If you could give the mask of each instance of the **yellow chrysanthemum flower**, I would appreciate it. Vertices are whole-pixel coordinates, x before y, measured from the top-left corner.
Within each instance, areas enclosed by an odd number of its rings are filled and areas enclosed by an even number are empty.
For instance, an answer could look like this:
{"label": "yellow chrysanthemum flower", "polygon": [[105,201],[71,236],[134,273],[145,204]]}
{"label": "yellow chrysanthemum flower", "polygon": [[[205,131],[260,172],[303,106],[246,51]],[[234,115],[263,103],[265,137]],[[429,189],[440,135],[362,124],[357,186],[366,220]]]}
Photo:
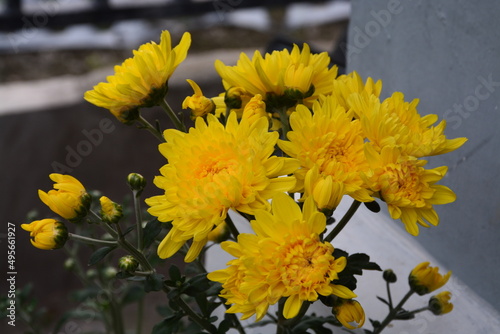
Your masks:
{"label": "yellow chrysanthemum flower", "polygon": [[306,106],[298,105],[296,111],[290,117],[290,124],[293,131],[287,132],[288,141],[279,140],[278,145],[288,155],[299,160],[302,167],[295,172],[297,179],[297,187],[293,190],[302,192],[304,190],[304,199],[311,195],[320,209],[334,209],[339,203],[343,195],[347,194],[362,202],[372,201],[369,191],[362,180],[360,172],[369,169],[363,152],[364,141],[359,120],[353,120],[353,112],[346,112],[344,108],[338,104],[335,98],[330,96],[324,99],[321,103],[315,102],[312,113]]}
{"label": "yellow chrysanthemum flower", "polygon": [[441,315],[446,314],[452,311],[453,309],[453,305],[450,301],[451,297],[451,292],[447,291],[443,291],[432,297],[429,301],[429,306],[428,304],[429,309],[433,314],[437,315]]}
{"label": "yellow chrysanthemum flower", "polygon": [[438,119],[438,115],[432,114],[421,117],[416,108],[419,101],[417,98],[410,103],[404,101],[404,97],[402,93],[396,92],[382,103],[374,96],[351,96],[350,102],[354,109],[359,113],[364,134],[372,143],[379,153],[384,146],[397,146],[405,154],[417,157],[432,156],[447,153],[457,149],[463,145],[467,140],[466,138],[447,139],[444,133],[447,121],[443,120],[438,125],[434,126]]}
{"label": "yellow chrysanthemum flower", "polygon": [[31,242],[34,247],[44,250],[48,250],[57,249],[63,247],[68,238],[68,232],[66,226],[61,222],[57,221],[54,219],[44,219],[35,221],[29,224],[21,224],[21,228],[26,231],[30,232]]}
{"label": "yellow chrysanthemum flower", "polygon": [[439,267],[430,267],[428,262],[422,262],[415,267],[411,272],[409,276],[409,284],[412,290],[416,292],[417,294],[422,295],[432,292],[442,287],[449,279],[451,275],[451,271],[444,275],[444,276],[439,273]]}
{"label": "yellow chrysanthemum flower", "polygon": [[147,211],[163,222],[172,221],[173,227],[159,246],[158,253],[161,258],[171,257],[187,240],[193,238],[193,243],[185,259],[188,263],[195,259],[207,241],[209,232],[224,221],[227,211],[231,208],[252,215],[256,209],[269,209],[268,199],[278,192],[287,191],[295,185],[295,177],[279,177],[293,172],[299,166],[295,159],[271,156],[278,137],[277,133],[268,131],[268,122],[266,118],[262,118],[253,123],[243,118],[239,124],[234,113],[229,116],[225,127],[211,114],[207,115],[207,123],[201,118],[196,119],[195,127],[185,133],[171,129],[165,131],[164,136],[167,142],[159,145],[160,152],[168,159],[168,164],[160,169],[162,176],[157,176],[154,181],[156,186],[165,190],[165,194],[149,198],[145,202],[151,207]]}
{"label": "yellow chrysanthemum flower", "polygon": [[110,224],[117,223],[123,216],[122,207],[118,204],[112,201],[107,197],[103,195],[100,199],[101,209],[100,213],[103,221],[108,223]]}
{"label": "yellow chrysanthemum flower", "polygon": [[432,205],[447,204],[455,201],[456,195],[448,187],[435,184],[443,178],[447,171],[445,166],[427,170],[422,167],[428,162],[402,154],[398,148],[393,146],[385,146],[379,154],[371,144],[367,143],[365,147],[366,155],[371,168],[366,175],[367,183],[373,191],[377,192],[381,199],[388,205],[389,213],[393,219],[400,219],[405,225],[407,232],[415,236],[419,233],[418,225],[429,227],[429,223],[435,226],[439,223],[439,218]]}
{"label": "yellow chrysanthemum flower", "polygon": [[381,92],[382,84],[381,80],[374,82],[372,78],[368,77],[365,84],[357,72],[353,71],[351,73],[337,77],[333,83],[333,90],[332,95],[334,95],[339,104],[347,110],[352,110],[355,116],[359,118],[360,114],[360,111],[356,109],[352,102],[353,97],[361,96],[361,98],[365,99],[373,95],[374,97],[378,98]]}
{"label": "yellow chrysanthemum flower", "polygon": [[138,109],[144,107],[150,107],[158,104],[159,100],[163,99],[168,89],[168,81],[177,67],[186,57],[191,41],[190,33],[184,33],[179,44],[172,49],[171,44],[171,37],[169,31],[162,31],[160,45],[153,42],[141,45],[138,50],[133,52],[133,57],[127,59],[119,66],[114,66],[115,74],[107,77],[107,82],[102,82],[95,86],[92,90],[85,93],[84,97],[88,102],[107,109],[122,122],[127,123],[133,122],[138,116]]}
{"label": "yellow chrysanthemum flower", "polygon": [[239,234],[237,242],[228,241],[221,244],[223,249],[237,258],[228,262],[229,268],[209,273],[207,277],[211,280],[222,283],[221,296],[227,299],[227,304],[233,304],[227,313],[243,313],[242,320],[256,314],[257,322],[265,315],[269,306],[278,302],[282,297],[286,298],[282,315],[286,318],[292,318],[297,315],[304,301],[316,301],[319,295],[327,296],[334,295],[347,299],[355,297],[354,293],[344,286],[332,284],[346,265],[346,257],[334,258],[332,254],[334,249],[330,243],[321,241],[319,236],[326,229],[326,217],[318,211],[311,198],[305,201],[302,211],[295,201],[285,194],[280,192],[272,200],[272,213],[259,209],[255,213],[255,220],[251,222],[255,234]]}
{"label": "yellow chrysanthemum flower", "polygon": [[185,98],[182,104],[182,109],[187,109],[187,108],[191,109],[191,118],[194,119],[197,117],[201,117],[215,110],[215,105],[213,101],[209,98],[205,97],[202,92],[201,89],[193,80],[187,79],[188,82],[192,88],[194,92],[194,94]]}
{"label": "yellow chrysanthemum flower", "polygon": [[65,175],[54,173],[48,175],[52,181],[56,182],[53,190],[51,190],[47,193],[41,190],[37,191],[42,202],[48,206],[52,211],[64,218],[74,222],[84,217],[87,213],[90,206],[91,198],[81,183],[75,178],[69,175]]}
{"label": "yellow chrysanthemum flower", "polygon": [[333,80],[337,74],[337,67],[329,68],[330,60],[328,53],[312,54],[308,45],[304,44],[302,50],[295,44],[291,52],[286,49],[281,51],[274,51],[270,54],[268,53],[263,57],[259,51],[255,52],[252,59],[243,53],[235,66],[226,66],[219,59],[215,63],[215,67],[223,82],[225,88],[240,87],[252,96],[258,94],[262,95],[268,107],[274,107],[279,109],[292,107],[299,102],[308,103],[317,99],[320,94],[327,95],[333,91]]}
{"label": "yellow chrysanthemum flower", "polygon": [[[345,327],[349,329],[354,329],[359,328],[363,326],[365,321],[365,313],[360,303],[355,300],[350,299],[350,300],[341,299],[339,298],[335,306],[333,307],[332,312],[335,316],[338,321]],[[357,324],[353,327],[352,323]]]}

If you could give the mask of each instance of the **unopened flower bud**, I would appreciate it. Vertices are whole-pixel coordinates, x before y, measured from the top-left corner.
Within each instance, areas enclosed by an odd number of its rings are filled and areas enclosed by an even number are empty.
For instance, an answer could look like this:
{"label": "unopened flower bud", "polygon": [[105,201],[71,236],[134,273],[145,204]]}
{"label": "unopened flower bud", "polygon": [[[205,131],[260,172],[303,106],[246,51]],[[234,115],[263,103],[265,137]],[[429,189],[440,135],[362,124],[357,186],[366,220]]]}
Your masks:
{"label": "unopened flower bud", "polygon": [[117,272],[116,268],[110,266],[108,267],[107,267],[102,270],[103,276],[107,279],[112,279],[116,277]]}
{"label": "unopened flower bud", "polygon": [[140,174],[136,173],[130,173],[127,178],[127,181],[130,187],[133,191],[138,191],[136,192],[141,193],[143,189],[144,189],[146,185],[146,181],[144,177]]}
{"label": "unopened flower bud", "polygon": [[26,231],[30,232],[30,236],[32,245],[40,249],[46,250],[57,249],[63,247],[66,242],[68,238],[68,232],[66,226],[61,222],[57,221],[54,219],[49,218],[35,221],[29,224],[22,224],[21,227]]}
{"label": "unopened flower bud", "polygon": [[69,175],[53,173],[48,176],[55,182],[54,189],[45,192],[41,190],[38,191],[39,196],[43,203],[47,205],[52,211],[64,218],[72,222],[78,222],[87,215],[91,202],[91,196],[86,191],[83,185],[75,178]]}
{"label": "unopened flower bud", "polygon": [[230,235],[230,231],[226,223],[222,222],[216,227],[208,234],[208,240],[216,243],[220,243],[228,239],[229,235]]}
{"label": "unopened flower bud", "polygon": [[72,271],[75,267],[75,260],[73,258],[69,258],[65,260],[64,264],[64,268],[67,270]]}
{"label": "unopened flower bud", "polygon": [[122,207],[118,204],[112,201],[107,197],[103,195],[100,199],[101,209],[100,213],[101,215],[102,221],[111,224],[117,223],[123,216]]}
{"label": "unopened flower bud", "polygon": [[119,259],[119,268],[124,271],[127,272],[133,272],[138,268],[139,264],[139,262],[132,256],[130,254]]}
{"label": "unopened flower bud", "polygon": [[353,329],[362,327],[365,321],[365,314],[363,309],[359,302],[355,300],[351,299],[348,300],[340,298],[336,301],[336,305],[332,309],[332,313],[341,324],[345,327],[349,329]]}
{"label": "unopened flower bud", "polygon": [[86,277],[90,280],[91,280],[97,277],[98,275],[98,274],[97,270],[96,270],[92,268],[92,269],[87,270],[86,273]]}
{"label": "unopened flower bud", "polygon": [[226,92],[225,98],[224,101],[227,107],[231,109],[238,109],[242,107],[242,102],[243,96],[247,95],[247,93],[245,89],[241,87],[230,87]]}
{"label": "unopened flower bud", "polygon": [[386,269],[388,270],[384,270],[383,275],[384,280],[389,283],[394,283],[397,281],[397,277],[393,270],[391,269]]}
{"label": "unopened flower bud", "polygon": [[430,267],[428,262],[423,262],[416,266],[412,271],[409,276],[409,284],[411,289],[419,295],[423,295],[431,292],[443,286],[448,280],[451,275],[451,270],[444,276],[438,273],[439,269],[438,267]]}
{"label": "unopened flower bud", "polygon": [[431,297],[429,301],[429,309],[433,314],[438,315],[442,315],[451,312],[453,309],[453,304],[448,301],[451,299],[451,293],[448,291],[444,291],[432,297]]}
{"label": "unopened flower bud", "polygon": [[182,104],[182,109],[191,109],[191,118],[194,119],[197,117],[201,117],[205,115],[214,111],[215,109],[215,104],[211,99],[204,96],[199,86],[193,81],[188,79],[187,81],[191,86],[194,92],[195,93],[191,96],[186,97]]}

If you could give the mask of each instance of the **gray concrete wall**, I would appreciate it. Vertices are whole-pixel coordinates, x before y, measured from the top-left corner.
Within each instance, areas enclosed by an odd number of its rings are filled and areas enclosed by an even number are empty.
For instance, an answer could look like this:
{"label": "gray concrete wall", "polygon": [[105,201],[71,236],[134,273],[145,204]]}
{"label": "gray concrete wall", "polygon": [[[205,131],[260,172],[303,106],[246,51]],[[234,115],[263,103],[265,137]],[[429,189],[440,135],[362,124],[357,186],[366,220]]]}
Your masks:
{"label": "gray concrete wall", "polygon": [[418,111],[422,114],[435,113],[448,122],[446,133],[449,138],[468,137],[469,141],[459,150],[442,156],[430,158],[429,166],[446,165],[450,167],[448,175],[441,182],[456,191],[458,198],[454,204],[436,207],[441,220],[440,226],[421,230],[418,240],[445,265],[496,308],[500,310],[500,286],[495,282],[500,272],[500,180],[500,136],[497,129],[500,124],[500,26],[498,22],[500,2],[490,1],[443,0],[439,1],[353,0],[352,17],[349,30],[348,47],[348,71],[356,70],[365,78],[369,76],[383,81],[383,98],[395,91],[404,92],[406,100],[420,99]]}

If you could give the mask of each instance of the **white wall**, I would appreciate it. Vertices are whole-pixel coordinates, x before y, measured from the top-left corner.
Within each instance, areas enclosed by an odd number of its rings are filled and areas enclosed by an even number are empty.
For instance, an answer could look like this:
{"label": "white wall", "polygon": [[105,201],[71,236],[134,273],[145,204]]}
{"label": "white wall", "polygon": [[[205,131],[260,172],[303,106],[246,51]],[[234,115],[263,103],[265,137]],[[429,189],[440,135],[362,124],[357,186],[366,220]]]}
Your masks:
{"label": "white wall", "polygon": [[421,114],[435,113],[449,122],[446,133],[449,138],[468,137],[469,141],[457,151],[438,157],[430,158],[430,166],[445,165],[450,167],[448,175],[441,182],[453,189],[459,197],[455,203],[437,208],[441,221],[438,227],[423,229],[417,239],[425,248],[456,275],[495,307],[500,310],[500,287],[496,278],[500,273],[500,136],[498,129],[500,122],[500,26],[498,22],[500,2],[488,1],[445,0],[441,1],[353,0],[348,42],[348,71],[356,70],[365,78],[369,76],[383,81],[383,98],[395,91],[403,92],[407,100],[420,98],[419,110]]}

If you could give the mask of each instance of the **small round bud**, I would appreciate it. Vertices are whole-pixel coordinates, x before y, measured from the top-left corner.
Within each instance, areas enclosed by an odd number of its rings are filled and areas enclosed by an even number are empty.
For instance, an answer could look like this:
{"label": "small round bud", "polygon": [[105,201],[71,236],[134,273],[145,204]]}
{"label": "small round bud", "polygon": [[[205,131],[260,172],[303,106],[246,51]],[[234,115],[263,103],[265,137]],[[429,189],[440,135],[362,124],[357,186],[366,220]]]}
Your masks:
{"label": "small round bud", "polygon": [[242,97],[249,94],[241,87],[230,87],[226,92],[224,101],[227,107],[231,109],[238,109],[242,107]]}
{"label": "small round bud", "polygon": [[141,175],[137,173],[130,173],[127,178],[127,181],[130,187],[133,191],[138,191],[136,192],[141,193],[143,189],[144,189],[146,185],[146,181],[144,177]]}
{"label": "small round bud", "polygon": [[103,276],[107,279],[112,279],[116,277],[117,272],[116,268],[109,266],[105,268],[102,271]]}
{"label": "small round bud", "polygon": [[69,258],[65,260],[64,264],[64,268],[67,270],[72,271],[75,267],[76,264],[74,259],[73,258]]}
{"label": "small round bud", "polygon": [[123,256],[123,257],[119,259],[119,268],[124,271],[127,272],[133,272],[137,269],[139,264],[137,260],[132,256],[130,255],[126,255],[128,256]]}
{"label": "small round bud", "polygon": [[91,280],[97,277],[98,275],[98,274],[97,270],[93,269],[88,269],[86,273],[86,277]]}
{"label": "small round bud", "polygon": [[384,280],[389,283],[394,283],[397,281],[397,277],[395,273],[394,273],[392,269],[386,269],[388,270],[384,270],[383,275]]}

